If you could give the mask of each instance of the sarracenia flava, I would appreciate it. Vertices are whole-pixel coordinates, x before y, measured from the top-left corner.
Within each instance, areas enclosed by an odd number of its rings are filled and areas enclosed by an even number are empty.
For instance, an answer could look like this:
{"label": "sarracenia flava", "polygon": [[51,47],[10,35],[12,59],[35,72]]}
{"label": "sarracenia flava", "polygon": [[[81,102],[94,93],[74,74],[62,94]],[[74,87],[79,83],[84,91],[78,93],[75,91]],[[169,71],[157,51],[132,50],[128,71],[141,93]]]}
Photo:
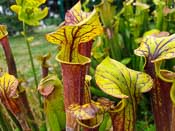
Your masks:
{"label": "sarracenia flava", "polygon": [[[65,21],[60,25],[56,31],[46,35],[46,39],[50,42],[55,44],[59,44],[61,47],[61,49],[56,57],[56,58],[61,64],[64,89],[64,97],[65,109],[68,109],[69,105],[76,104],[80,105],[85,104],[84,101],[84,95],[85,97],[84,91],[84,87],[85,75],[87,74],[90,61],[90,59],[80,54],[80,50],[79,45],[83,43],[83,44],[87,44],[89,41],[93,40],[93,38],[101,34],[103,31],[97,12],[94,9],[92,12],[88,13],[82,11],[81,8],[81,4],[79,1],[71,10],[67,11],[65,18]],[[78,129],[77,123],[74,117],[70,116],[72,114],[67,112],[66,119],[66,128],[69,129]]]}
{"label": "sarracenia flava", "polygon": [[95,77],[97,84],[101,90],[108,94],[117,98],[118,98],[122,99],[113,110],[109,110],[110,113],[112,118],[113,126],[113,130],[116,131],[134,131],[135,129],[136,116],[137,104],[138,104],[140,99],[141,93],[147,92],[151,90],[153,83],[153,82],[150,76],[145,73],[140,72],[132,70],[128,68],[124,65],[119,62],[112,59],[108,57],[106,57],[97,67],[95,75]]}
{"label": "sarracenia flava", "polygon": [[154,34],[150,35],[144,37],[141,43],[139,48],[135,50],[135,54],[139,56],[143,56],[145,59],[145,64],[144,68],[147,73],[154,79],[154,85],[151,91],[151,101],[152,101],[154,117],[156,125],[156,129],[159,131],[169,131],[175,129],[174,119],[175,119],[173,115],[175,111],[175,107],[172,105],[172,101],[174,102],[175,95],[174,90],[174,84],[172,85],[173,84],[175,80],[175,73],[167,70],[161,69],[162,63],[166,60],[175,58],[175,35],[168,36],[167,37],[168,33],[161,33],[161,35],[157,34],[158,35]]}

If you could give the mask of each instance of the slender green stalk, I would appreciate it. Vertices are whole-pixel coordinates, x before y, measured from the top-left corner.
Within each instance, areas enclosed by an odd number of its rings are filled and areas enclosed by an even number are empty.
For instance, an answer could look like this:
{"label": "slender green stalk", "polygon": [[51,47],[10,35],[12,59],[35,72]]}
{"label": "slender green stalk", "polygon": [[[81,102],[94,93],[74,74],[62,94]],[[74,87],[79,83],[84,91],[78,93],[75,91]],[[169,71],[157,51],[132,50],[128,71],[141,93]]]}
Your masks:
{"label": "slender green stalk", "polygon": [[[31,50],[30,44],[28,40],[27,39],[27,33],[25,24],[23,21],[23,26],[24,38],[27,45],[29,56],[30,60],[33,73],[34,77],[35,85],[37,88],[38,84],[37,77],[34,64]],[[43,106],[41,106],[42,104],[41,98],[39,94],[39,93],[37,93],[39,102],[41,107]]]}
{"label": "slender green stalk", "polygon": [[[38,87],[38,83],[35,67],[34,65],[32,53],[29,41],[27,39],[27,33],[25,24],[23,21],[23,34],[26,44],[27,44],[28,52],[30,60],[33,73],[34,77],[35,84],[36,88]],[[43,108],[43,105],[39,92],[37,92],[37,96],[39,101],[40,108]],[[44,124],[41,126],[42,130],[42,131],[46,130],[46,125]],[[42,116],[42,120],[44,120],[44,114],[42,113],[41,112]]]}
{"label": "slender green stalk", "polygon": [[24,35],[23,33],[25,41],[27,45],[29,55],[31,64],[34,77],[35,85],[37,88],[38,84],[37,77],[35,68],[32,55],[31,48],[29,43],[27,39],[27,33],[25,24],[23,21],[23,29]]}
{"label": "slender green stalk", "polygon": [[[34,64],[31,50],[30,44],[28,40],[27,39],[27,33],[25,24],[23,21],[23,33],[25,34],[23,34],[25,41],[26,42],[29,55],[30,60],[33,73],[34,77],[35,85],[37,88],[38,84],[37,77]],[[37,93],[39,102],[41,107],[42,103],[39,93]]]}

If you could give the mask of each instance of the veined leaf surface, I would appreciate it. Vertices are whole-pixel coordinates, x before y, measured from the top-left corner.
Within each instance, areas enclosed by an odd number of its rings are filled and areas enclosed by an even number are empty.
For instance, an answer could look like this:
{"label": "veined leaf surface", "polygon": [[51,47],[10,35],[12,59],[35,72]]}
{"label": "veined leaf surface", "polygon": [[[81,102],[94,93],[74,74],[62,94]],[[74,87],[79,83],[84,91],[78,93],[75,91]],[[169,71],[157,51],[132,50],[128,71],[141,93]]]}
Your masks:
{"label": "veined leaf surface", "polygon": [[150,76],[145,73],[140,72],[132,70],[128,68],[119,62],[116,61],[108,57],[97,66],[95,77],[96,81],[100,89],[104,91],[106,93],[112,96],[119,98],[127,98],[138,97],[139,93],[147,92],[148,91],[152,88],[153,82]]}
{"label": "veined leaf surface", "polygon": [[61,50],[58,55],[58,59],[62,61],[78,63],[82,63],[88,60],[86,59],[78,53],[78,46],[80,43],[84,43],[89,41],[91,40],[98,35],[100,35],[101,34],[103,30],[99,20],[98,15],[95,10],[89,15],[90,14],[86,15],[80,11],[77,10],[81,9],[79,6],[80,3],[78,2],[76,6],[74,7],[69,11],[69,15],[67,16],[66,17],[65,23],[64,23],[61,25],[59,27],[57,31],[46,35],[46,39],[50,42],[56,44],[61,44]]}
{"label": "veined leaf surface", "polygon": [[143,39],[139,48],[135,50],[135,54],[139,56],[143,56],[147,58],[153,62],[162,61],[160,60],[169,59],[175,58],[175,35],[170,35],[172,36],[162,37],[148,36],[144,38]]}
{"label": "veined leaf surface", "polygon": [[1,77],[0,78],[0,97],[6,97],[8,96],[10,98],[16,97],[17,95],[17,91],[18,81],[14,76],[7,73],[6,73]]}
{"label": "veined leaf surface", "polygon": [[90,103],[82,105],[71,105],[69,108],[69,109],[76,118],[80,120],[86,120],[91,119],[95,117],[96,117],[96,115],[100,113],[100,115],[103,111],[103,107],[99,104],[101,103],[94,102],[92,103]]}
{"label": "veined leaf surface", "polygon": [[72,25],[77,24],[90,16],[91,13],[85,12],[81,10],[81,5],[80,0],[72,9],[67,11],[65,15],[65,25]]}

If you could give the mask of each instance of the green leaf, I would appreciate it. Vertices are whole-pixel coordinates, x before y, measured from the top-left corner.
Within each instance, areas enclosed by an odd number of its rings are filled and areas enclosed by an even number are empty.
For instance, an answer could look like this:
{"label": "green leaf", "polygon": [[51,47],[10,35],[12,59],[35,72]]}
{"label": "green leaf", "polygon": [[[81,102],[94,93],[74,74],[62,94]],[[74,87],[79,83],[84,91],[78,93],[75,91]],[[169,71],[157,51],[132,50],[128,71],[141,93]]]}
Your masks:
{"label": "green leaf", "polygon": [[107,113],[105,113],[103,122],[102,123],[99,128],[99,131],[105,131],[110,130],[110,129],[112,125],[112,123],[110,115]]}
{"label": "green leaf", "polygon": [[116,13],[116,6],[114,6],[113,1],[114,0],[110,1],[112,0],[108,1],[110,0],[102,0],[100,4],[96,5],[95,7],[99,12],[103,23],[105,27],[112,27],[112,22],[113,22],[112,20]]}
{"label": "green leaf", "polygon": [[58,113],[57,115],[52,109],[51,111],[48,112],[50,113],[46,113],[46,115],[49,126],[51,129],[51,130],[55,131],[53,130],[61,131],[61,129],[60,125],[58,121],[58,115],[57,117]]}
{"label": "green leaf", "polygon": [[98,65],[96,70],[95,77],[97,83],[101,90],[110,95],[119,98],[126,98],[138,97],[140,93],[146,92],[150,90],[152,88],[153,82],[150,76],[145,73],[140,72],[132,70],[128,68],[119,62],[107,57]]}
{"label": "green leaf", "polygon": [[126,65],[130,63],[131,59],[130,56],[129,58],[125,58],[122,60],[121,61],[122,64]]}

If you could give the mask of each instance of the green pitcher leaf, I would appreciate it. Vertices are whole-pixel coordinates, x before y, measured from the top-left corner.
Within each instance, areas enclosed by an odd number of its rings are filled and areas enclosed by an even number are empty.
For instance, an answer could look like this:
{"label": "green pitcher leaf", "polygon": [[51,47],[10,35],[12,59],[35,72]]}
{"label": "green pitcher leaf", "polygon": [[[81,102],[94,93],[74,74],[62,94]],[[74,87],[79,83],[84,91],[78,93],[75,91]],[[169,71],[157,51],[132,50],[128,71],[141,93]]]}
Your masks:
{"label": "green pitcher leaf", "polygon": [[132,70],[128,68],[119,62],[107,57],[98,65],[96,70],[95,77],[97,83],[101,90],[110,95],[119,98],[126,98],[138,97],[139,93],[145,92],[149,91],[152,87],[153,82],[150,76],[145,73],[140,72]]}
{"label": "green pitcher leaf", "polygon": [[161,61],[166,59],[170,59],[175,58],[175,35],[170,35],[172,36],[162,37],[148,36],[144,38],[143,39],[141,43],[139,48],[138,48],[134,51],[136,55],[141,56],[143,56],[147,58],[152,62],[156,62]]}
{"label": "green pitcher leaf", "polygon": [[58,114],[51,110],[51,111],[48,112],[50,113],[46,113],[47,120],[50,127],[53,131],[55,131],[53,130],[61,131],[61,129],[60,125],[58,121],[58,115],[57,117]]}
{"label": "green pitcher leaf", "polygon": [[63,86],[61,82],[57,77],[58,76],[52,75],[48,75],[48,76],[42,79],[39,85],[38,89],[43,96],[45,96],[44,106],[44,110],[51,130],[58,130],[58,131],[65,128],[65,113],[64,108],[63,91]]}
{"label": "green pitcher leaf", "polygon": [[116,7],[114,3],[113,5],[113,0],[102,0],[100,4],[96,5],[95,7],[99,12],[103,23],[105,27],[109,27],[111,26],[113,21],[112,22],[114,15],[115,17],[116,11]]}
{"label": "green pitcher leaf", "polygon": [[[118,127],[114,127],[116,131],[117,130],[131,131],[134,130],[135,125],[134,124],[136,120],[136,115],[137,107],[138,101],[139,103],[141,93],[147,92],[148,91],[152,88],[153,82],[153,81],[150,76],[145,73],[140,72],[132,70],[128,68],[124,65],[119,62],[107,57],[97,66],[95,76],[96,82],[100,89],[104,91],[106,93],[117,98],[122,98],[122,100],[114,107],[109,110],[112,115],[112,119],[115,124]],[[116,117],[114,119],[113,115],[114,116]]]}
{"label": "green pitcher leaf", "polygon": [[[101,34],[103,30],[99,20],[98,15],[95,10],[89,15],[86,15],[89,17],[82,16],[82,19],[79,18],[81,13],[74,13],[72,12],[77,12],[77,5],[71,9],[71,10],[69,14],[72,14],[69,16],[71,20],[72,19],[73,22],[71,23],[67,17],[66,19],[67,21],[61,25],[59,27],[57,31],[46,35],[46,39],[50,42],[56,44],[61,44],[61,50],[58,55],[58,59],[62,61],[78,63],[82,63],[86,61],[87,61],[87,59],[79,54],[78,51],[78,45],[81,43],[87,42],[89,41],[98,35],[100,35]],[[73,19],[79,19],[76,21]],[[66,22],[69,23],[67,26]],[[76,4],[80,4],[79,2]]]}
{"label": "green pitcher leaf", "polygon": [[104,119],[102,123],[99,128],[99,131],[109,131],[111,129],[112,123],[110,115],[107,113],[105,113]]}

